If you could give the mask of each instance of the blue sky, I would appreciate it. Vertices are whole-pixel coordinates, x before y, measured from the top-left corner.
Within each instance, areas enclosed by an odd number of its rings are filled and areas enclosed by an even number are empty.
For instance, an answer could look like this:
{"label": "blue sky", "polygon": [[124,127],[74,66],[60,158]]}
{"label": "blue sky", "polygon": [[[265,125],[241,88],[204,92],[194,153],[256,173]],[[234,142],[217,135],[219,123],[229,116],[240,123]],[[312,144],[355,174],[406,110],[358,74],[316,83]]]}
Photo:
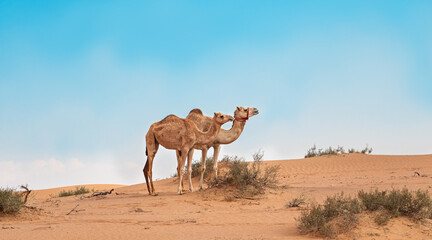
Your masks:
{"label": "blue sky", "polygon": [[[431,154],[432,138],[432,7],[430,1],[237,1],[189,1],[185,3],[152,1],[86,1],[0,1],[0,186],[16,186],[25,182],[36,188],[92,183],[113,183],[132,184],[142,182],[144,136],[150,124],[172,113],[184,118],[192,108],[199,107],[208,115],[217,112],[232,114],[236,106],[252,106],[260,109],[260,114],[250,120],[238,141],[222,148],[222,154],[236,154],[247,158],[260,148],[268,160],[301,158],[310,146],[326,147],[332,145],[361,148],[369,144],[376,154]],[[174,151],[161,149],[156,158],[153,172],[158,179],[175,173],[176,164]]]}

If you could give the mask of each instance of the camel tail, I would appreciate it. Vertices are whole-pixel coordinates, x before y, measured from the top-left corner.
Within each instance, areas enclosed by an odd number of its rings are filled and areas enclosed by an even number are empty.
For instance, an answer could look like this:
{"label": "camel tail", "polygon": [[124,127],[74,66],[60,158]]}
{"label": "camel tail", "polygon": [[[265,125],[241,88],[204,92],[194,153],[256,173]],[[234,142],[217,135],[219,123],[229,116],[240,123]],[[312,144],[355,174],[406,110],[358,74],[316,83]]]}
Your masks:
{"label": "camel tail", "polygon": [[145,152],[146,156],[148,156],[148,153],[147,146]]}

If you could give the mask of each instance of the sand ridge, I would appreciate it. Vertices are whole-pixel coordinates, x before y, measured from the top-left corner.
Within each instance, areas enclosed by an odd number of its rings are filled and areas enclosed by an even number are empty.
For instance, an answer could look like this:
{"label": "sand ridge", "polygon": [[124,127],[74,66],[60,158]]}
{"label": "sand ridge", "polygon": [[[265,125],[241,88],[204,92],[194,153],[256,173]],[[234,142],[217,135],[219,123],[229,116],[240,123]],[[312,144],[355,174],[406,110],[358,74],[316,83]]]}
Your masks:
{"label": "sand ridge", "polygon": [[[301,235],[297,232],[295,219],[302,211],[298,208],[285,208],[286,203],[293,198],[303,194],[311,201],[322,202],[325,197],[342,191],[346,194],[354,194],[361,189],[367,190],[377,188],[381,190],[406,187],[413,190],[432,188],[432,155],[398,156],[351,154],[334,156],[324,156],[306,159],[274,161],[265,161],[265,165],[280,165],[280,188],[267,190],[266,194],[254,199],[246,199],[235,201],[224,201],[224,189],[212,189],[191,193],[187,191],[185,195],[180,196],[176,194],[177,180],[172,178],[156,181],[155,186],[158,196],[149,196],[144,183],[130,186],[96,185],[92,188],[103,190],[115,189],[113,194],[101,197],[83,198],[76,196],[57,198],[49,197],[55,192],[75,187],[61,188],[35,191],[37,197],[32,198],[28,205],[42,210],[36,213],[30,213],[20,218],[7,217],[0,218],[0,226],[14,228],[0,229],[1,239],[183,239],[318,239],[310,235]],[[387,227],[378,227],[370,224],[364,216],[358,228],[350,234],[340,236],[339,239],[397,239],[432,239],[432,235],[424,230],[429,226],[413,225],[410,221],[400,218],[393,220]],[[194,186],[198,187],[198,179],[194,179]],[[422,176],[417,176],[414,172],[419,172]]]}

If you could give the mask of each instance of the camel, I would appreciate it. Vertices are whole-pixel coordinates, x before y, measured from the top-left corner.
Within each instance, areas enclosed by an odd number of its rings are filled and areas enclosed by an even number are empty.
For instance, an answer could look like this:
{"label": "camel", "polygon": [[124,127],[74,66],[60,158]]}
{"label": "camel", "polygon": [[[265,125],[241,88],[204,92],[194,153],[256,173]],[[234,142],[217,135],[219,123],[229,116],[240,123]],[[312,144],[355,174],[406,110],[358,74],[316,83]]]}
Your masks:
{"label": "camel", "polygon": [[[258,108],[241,107],[237,107],[234,113],[234,118],[233,125],[230,130],[226,130],[222,129],[221,130],[215,140],[209,144],[202,144],[198,143],[194,145],[194,149],[202,150],[202,157],[201,172],[199,188],[200,190],[203,189],[203,181],[204,175],[206,168],[206,162],[207,152],[209,148],[213,147],[214,151],[213,158],[214,163],[213,168],[215,172],[215,177],[217,180],[218,174],[217,175],[218,166],[217,166],[220,149],[220,144],[229,144],[233,142],[238,139],[242,132],[248,119],[253,116],[259,114]],[[205,131],[210,127],[212,117],[204,116],[201,110],[197,109],[191,110],[186,119],[192,120],[197,126],[200,130]],[[185,168],[179,168],[181,164],[180,154],[177,150],[178,174],[180,174],[180,170]],[[190,163],[188,160],[188,170]],[[192,153],[193,155],[193,148]]]}
{"label": "camel", "polygon": [[[188,159],[188,166],[189,188],[192,193],[193,191],[191,172],[191,165],[193,153],[193,146],[197,144],[207,145],[211,143],[215,140],[219,133],[223,124],[229,121],[234,121],[233,117],[229,115],[225,115],[221,113],[214,113],[213,119],[212,118],[206,131],[201,131],[192,120],[180,118],[174,115],[169,115],[162,120],[151,125],[146,135],[146,150],[147,160],[145,165],[143,171],[147,186],[150,195],[156,195],[152,180],[152,170],[153,160],[157,152],[159,145],[161,145],[166,148],[176,150],[179,157],[181,158],[178,163],[183,170],[187,156]],[[183,171],[181,171],[179,175],[179,183],[178,194],[183,194],[182,188],[183,182]]]}

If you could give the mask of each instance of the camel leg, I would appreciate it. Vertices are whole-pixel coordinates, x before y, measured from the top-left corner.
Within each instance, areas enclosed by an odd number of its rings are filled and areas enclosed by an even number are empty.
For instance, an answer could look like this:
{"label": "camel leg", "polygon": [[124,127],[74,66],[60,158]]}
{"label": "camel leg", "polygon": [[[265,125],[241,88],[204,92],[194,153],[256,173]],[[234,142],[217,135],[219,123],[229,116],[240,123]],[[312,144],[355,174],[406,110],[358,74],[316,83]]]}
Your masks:
{"label": "camel leg", "polygon": [[[181,163],[181,152],[178,150],[176,150],[177,164],[178,162],[177,168],[177,172],[178,176],[180,175],[180,171],[181,171],[180,167]],[[183,182],[180,184],[182,184],[182,188],[183,192],[185,190]]]}
{"label": "camel leg", "polygon": [[148,174],[150,182],[151,188],[151,195],[155,196],[158,194],[155,191],[155,190],[152,179],[152,169],[153,161],[154,157],[151,162],[150,160],[149,163],[149,169]]}
{"label": "camel leg", "polygon": [[155,192],[152,180],[152,169],[153,161],[154,157],[150,156],[149,155],[147,161],[143,170],[147,186],[149,194],[150,195],[155,195]]}
{"label": "camel leg", "polygon": [[204,147],[202,150],[202,155],[201,172],[200,177],[199,190],[202,190],[203,188],[203,181],[204,175],[206,168],[206,160],[208,148]]}
{"label": "camel leg", "polygon": [[143,173],[145,178],[147,187],[149,194],[151,194],[150,185],[149,187],[148,171],[149,167],[148,160],[148,158],[143,169]]}
{"label": "camel leg", "polygon": [[192,161],[194,150],[195,149],[190,149],[192,150],[189,150],[188,154],[187,158],[188,156],[188,169],[187,174],[188,172],[189,188],[190,192],[193,192],[192,175]]}
{"label": "camel leg", "polygon": [[152,180],[152,167],[154,158],[158,150],[159,144],[155,139],[155,138],[151,136],[147,138],[146,139],[146,147],[147,161],[143,170],[144,175],[146,182],[149,194],[150,195],[156,195]]}
{"label": "camel leg", "polygon": [[178,177],[179,177],[179,183],[178,190],[178,194],[181,195],[183,194],[182,187],[183,178],[184,172],[183,170],[185,165],[187,154],[184,154],[189,152],[187,151],[189,150],[185,149],[180,152],[182,152],[181,157],[180,169]]}
{"label": "camel leg", "polygon": [[220,150],[220,144],[218,144],[213,146],[214,152],[213,160],[214,162],[213,170],[215,171],[215,179],[219,178],[218,177],[218,158]]}

